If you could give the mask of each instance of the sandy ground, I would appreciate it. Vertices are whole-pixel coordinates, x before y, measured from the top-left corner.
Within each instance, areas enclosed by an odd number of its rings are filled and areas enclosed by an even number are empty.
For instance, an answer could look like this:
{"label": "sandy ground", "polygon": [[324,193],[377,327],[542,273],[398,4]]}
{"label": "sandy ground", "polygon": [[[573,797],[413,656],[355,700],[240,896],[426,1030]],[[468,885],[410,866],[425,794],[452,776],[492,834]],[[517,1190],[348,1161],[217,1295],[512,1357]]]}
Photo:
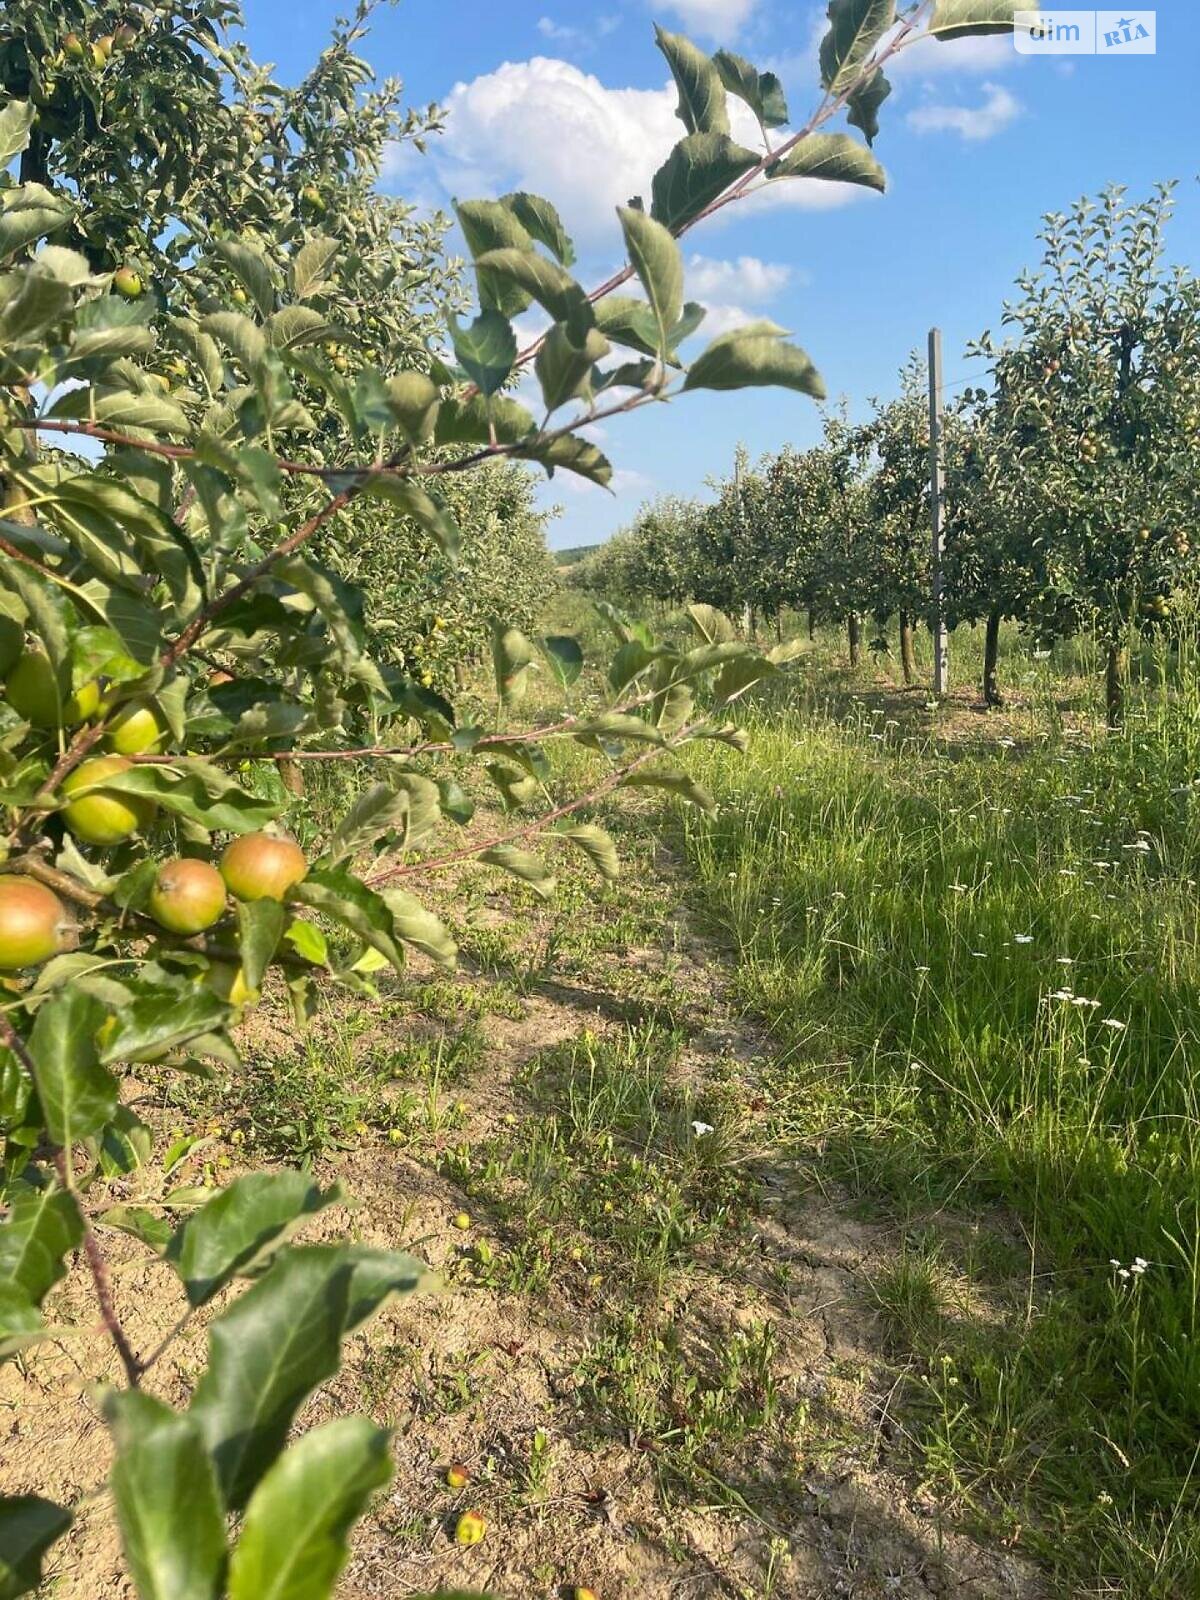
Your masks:
{"label": "sandy ground", "polygon": [[[299,1426],[358,1410],[394,1429],[395,1480],[357,1528],[340,1600],[372,1600],[463,1588],[510,1600],[567,1595],[586,1583],[604,1600],[638,1597],[957,1597],[961,1600],[1032,1600],[1044,1591],[1019,1553],[985,1545],[955,1529],[899,1465],[899,1427],[890,1406],[896,1379],[865,1306],[864,1285],[901,1247],[887,1228],[858,1220],[837,1194],[818,1194],[785,1164],[763,1169],[763,1206],[736,1250],[704,1260],[654,1312],[702,1367],[707,1356],[748,1327],[774,1323],[782,1425],[752,1467],[735,1455],[711,1498],[680,1492],[646,1444],[608,1425],[582,1399],[578,1371],[606,1297],[565,1272],[544,1296],[506,1294],[473,1282],[449,1218],[468,1201],[439,1171],[437,1147],[402,1151],[372,1137],[317,1167],[321,1178],[337,1176],[359,1204],[327,1211],[305,1232],[309,1239],[346,1233],[370,1244],[412,1248],[448,1279],[438,1291],[391,1306],[349,1342],[344,1370],[305,1407]],[[116,1600],[131,1596],[104,1482],[110,1451],[96,1408],[96,1383],[118,1377],[84,1274],[76,1267],[46,1304],[51,1322],[76,1330],[0,1369],[0,1482],[5,1493],[35,1491],[75,1507],[74,1527],[50,1556],[43,1596],[61,1600]],[[481,1139],[519,1105],[512,1079],[533,1054],[587,1026],[617,1027],[601,981],[591,992],[550,979],[520,1000],[519,1017],[486,1016],[486,1055],[469,1085],[471,1123],[453,1139]],[[661,947],[617,952],[618,965],[670,971],[677,996],[698,1022],[679,1069],[701,1082],[715,1060],[736,1057],[751,1077],[768,1043],[727,1007],[722,958],[675,913],[664,927]],[[117,1306],[135,1347],[144,1354],[166,1336],[186,1307],[173,1273],[126,1236],[105,1231]],[[146,1387],[182,1405],[204,1360],[203,1318],[194,1318],[151,1371]],[[540,1496],[520,1489],[536,1429],[547,1434],[553,1465]],[[455,1515],[469,1504],[489,1518],[487,1538],[461,1551],[450,1536]],[[443,1484],[448,1462],[466,1462],[475,1481],[458,1495]],[[284,1022],[267,1005],[252,1024],[261,1044]],[[471,1238],[506,1241],[480,1214]]]}

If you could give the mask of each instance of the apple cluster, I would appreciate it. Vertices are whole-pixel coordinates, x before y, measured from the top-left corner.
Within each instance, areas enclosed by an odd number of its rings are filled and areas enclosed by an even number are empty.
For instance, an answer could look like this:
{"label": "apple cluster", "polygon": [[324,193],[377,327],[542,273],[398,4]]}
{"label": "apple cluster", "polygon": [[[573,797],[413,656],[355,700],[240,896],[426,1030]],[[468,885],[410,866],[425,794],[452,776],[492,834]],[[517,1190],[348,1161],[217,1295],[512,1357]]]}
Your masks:
{"label": "apple cluster", "polygon": [[[81,843],[106,850],[148,829],[158,811],[154,798],[115,786],[114,780],[135,766],[134,758],[161,751],[170,733],[158,709],[149,700],[132,700],[113,709],[106,690],[95,680],[84,683],[64,698],[50,657],[37,646],[22,649],[4,679],[4,698],[11,710],[36,730],[55,731],[105,717],[104,752],[84,760],[63,778],[59,792],[64,826]],[[216,864],[194,856],[178,856],[161,862],[145,905],[149,915],[168,933],[188,938],[207,932],[225,915],[228,895],[239,901],[282,900],[307,875],[308,863],[297,841],[285,835],[262,831],[234,837]],[[0,970],[15,971],[40,965],[76,944],[77,923],[53,889],[16,869],[0,870]],[[228,999],[239,1005],[248,994],[235,995],[241,973],[232,968]]]}

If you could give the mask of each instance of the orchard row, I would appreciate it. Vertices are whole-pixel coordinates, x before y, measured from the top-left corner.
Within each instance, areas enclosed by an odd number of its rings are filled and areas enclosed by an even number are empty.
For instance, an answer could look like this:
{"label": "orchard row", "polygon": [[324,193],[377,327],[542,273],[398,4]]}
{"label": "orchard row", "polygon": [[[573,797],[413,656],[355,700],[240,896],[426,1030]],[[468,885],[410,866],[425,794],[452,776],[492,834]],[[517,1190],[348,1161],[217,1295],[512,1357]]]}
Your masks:
{"label": "orchard row", "polygon": [[[1013,618],[1043,643],[1094,629],[1105,643],[1109,720],[1120,716],[1124,653],[1131,635],[1168,618],[1173,596],[1194,572],[1193,535],[1200,509],[1200,282],[1163,259],[1173,195],[1166,185],[1143,203],[1130,203],[1115,189],[1045,221],[1041,268],[1020,277],[1015,300],[1003,309],[1001,338],[985,332],[968,352],[982,379],[948,398],[943,447],[946,477],[943,594],[947,622],[986,624],[984,697],[997,704],[996,655],[1001,621]],[[601,592],[678,602],[689,597],[754,617],[776,617],[787,607],[846,624],[852,665],[858,663],[864,621],[897,620],[905,681],[915,676],[912,632],[932,611],[929,409],[925,366],[914,357],[902,372],[899,397],[874,403],[869,420],[853,425],[842,410],[827,411],[819,445],[785,450],[752,466],[743,456],[712,504],[666,498],[645,508],[633,526],[578,567],[575,581]]]}

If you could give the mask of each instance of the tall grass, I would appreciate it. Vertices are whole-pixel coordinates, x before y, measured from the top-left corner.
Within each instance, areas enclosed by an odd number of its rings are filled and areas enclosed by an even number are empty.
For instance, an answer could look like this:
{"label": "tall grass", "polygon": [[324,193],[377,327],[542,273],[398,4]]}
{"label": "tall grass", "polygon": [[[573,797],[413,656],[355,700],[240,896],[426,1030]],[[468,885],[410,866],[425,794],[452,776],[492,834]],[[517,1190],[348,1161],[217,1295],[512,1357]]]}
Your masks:
{"label": "tall grass", "polygon": [[[907,735],[885,709],[823,714],[820,676],[808,679],[805,710],[784,700],[753,714],[748,758],[705,746],[692,765],[721,801],[715,820],[684,819],[686,847],[710,909],[736,942],[743,997],[770,1020],[782,1049],[774,1073],[781,1130],[804,1158],[913,1218],[982,1216],[997,1246],[977,1269],[1003,1314],[962,1319],[917,1342],[912,1420],[932,1478],[1039,1549],[1072,1593],[1200,1596],[1200,891],[1200,676],[1194,643],[1148,649],[1139,671],[1146,685],[1123,733],[1064,738],[1048,682],[1022,736],[957,749]],[[1006,1232],[1019,1243],[1025,1281],[1016,1295]]]}

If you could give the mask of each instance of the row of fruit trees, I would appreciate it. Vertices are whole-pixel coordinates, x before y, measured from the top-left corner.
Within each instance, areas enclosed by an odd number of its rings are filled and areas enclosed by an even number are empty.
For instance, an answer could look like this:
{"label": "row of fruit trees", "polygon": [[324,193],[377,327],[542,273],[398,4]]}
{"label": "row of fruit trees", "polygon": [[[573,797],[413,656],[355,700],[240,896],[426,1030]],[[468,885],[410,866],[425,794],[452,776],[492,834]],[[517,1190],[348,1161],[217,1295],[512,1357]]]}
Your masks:
{"label": "row of fruit trees", "polygon": [[[1172,596],[1195,579],[1191,536],[1200,515],[1200,279],[1165,262],[1173,189],[1165,184],[1144,202],[1129,202],[1118,188],[1045,220],[1041,269],[1022,275],[997,337],[985,332],[968,353],[988,374],[953,398],[946,417],[943,597],[948,622],[986,625],[984,698],[998,704],[997,647],[1001,622],[1012,618],[1043,643],[1094,630],[1104,644],[1108,718],[1119,718],[1129,638],[1169,619]],[[718,484],[712,504],[674,497],[645,507],[632,527],[579,566],[575,580],[605,593],[678,602],[689,597],[768,619],[791,607],[847,626],[852,665],[858,664],[864,618],[881,626],[895,617],[905,682],[916,680],[912,627],[931,616],[930,422],[925,364],[914,357],[903,370],[897,397],[874,402],[868,420],[851,424],[844,409],[827,411],[820,443],[808,449],[786,449]]]}

